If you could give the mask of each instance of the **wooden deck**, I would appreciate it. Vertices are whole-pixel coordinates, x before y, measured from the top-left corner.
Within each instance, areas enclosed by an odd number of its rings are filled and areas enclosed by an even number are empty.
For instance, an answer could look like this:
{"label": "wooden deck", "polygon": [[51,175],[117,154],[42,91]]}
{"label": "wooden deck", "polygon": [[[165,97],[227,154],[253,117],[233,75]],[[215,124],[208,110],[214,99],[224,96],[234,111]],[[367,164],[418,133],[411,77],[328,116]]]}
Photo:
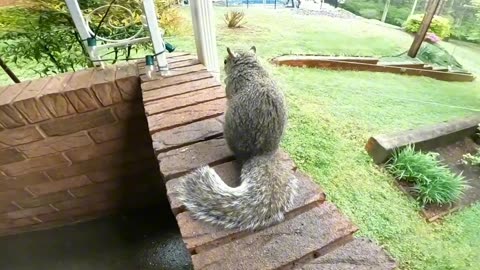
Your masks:
{"label": "wooden deck", "polygon": [[[284,222],[259,231],[251,232],[235,230],[224,230],[194,220],[187,211],[176,198],[175,189],[179,182],[178,177],[197,167],[207,164],[211,165],[229,185],[235,186],[238,178],[239,169],[232,154],[222,136],[223,113],[226,107],[225,93],[220,83],[192,56],[185,54],[175,54],[168,58],[173,75],[165,77],[158,76],[150,80],[142,76],[143,101],[154,148],[160,164],[160,170],[166,185],[171,208],[176,217],[185,244],[191,254],[194,269],[372,269],[393,269],[397,265],[376,244],[364,239],[355,239],[352,234],[358,230],[333,204],[325,200],[325,195],[309,176],[297,170],[295,165],[286,153],[278,153],[286,167],[291,169],[301,182],[301,189],[293,207]],[[138,63],[139,72],[144,74],[143,63]]]}

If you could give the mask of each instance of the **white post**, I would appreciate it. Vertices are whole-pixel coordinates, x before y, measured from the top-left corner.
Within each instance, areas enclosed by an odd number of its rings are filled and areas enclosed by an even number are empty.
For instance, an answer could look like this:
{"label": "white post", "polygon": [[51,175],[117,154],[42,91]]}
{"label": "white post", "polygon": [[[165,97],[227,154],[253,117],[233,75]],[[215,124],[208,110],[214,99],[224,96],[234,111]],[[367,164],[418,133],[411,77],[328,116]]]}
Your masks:
{"label": "white post", "polygon": [[212,0],[190,0],[189,3],[190,3],[194,33],[198,58],[201,63],[206,66],[207,70],[213,73],[216,78],[219,79],[219,67],[217,49],[215,27]]}
{"label": "white post", "polygon": [[66,0],[66,4],[76,28],[81,38],[84,42],[85,46],[86,44],[86,40],[91,36],[88,32],[88,28],[78,3],[76,0]]}
{"label": "white post", "polygon": [[[88,31],[88,27],[84,18],[81,10],[77,1],[78,0],[66,0],[66,4],[78,33],[83,42],[84,47],[87,51],[91,60],[102,60],[98,55],[98,53],[95,48],[89,48],[86,40],[91,37]],[[94,65],[104,67],[103,62],[94,62]]]}
{"label": "white post", "polygon": [[155,5],[153,0],[143,0],[143,4],[144,12],[146,19],[150,35],[153,45],[154,51],[156,55],[157,64],[161,73],[168,71],[168,66],[166,56],[167,53],[165,49],[165,45],[162,36],[162,34],[159,29],[158,24]]}

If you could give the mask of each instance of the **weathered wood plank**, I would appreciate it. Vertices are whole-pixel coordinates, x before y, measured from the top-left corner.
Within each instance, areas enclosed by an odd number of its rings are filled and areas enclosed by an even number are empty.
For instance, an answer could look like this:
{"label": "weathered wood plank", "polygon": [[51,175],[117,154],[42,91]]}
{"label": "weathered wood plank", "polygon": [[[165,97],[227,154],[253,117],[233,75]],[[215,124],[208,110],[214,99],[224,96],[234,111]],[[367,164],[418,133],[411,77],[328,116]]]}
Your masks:
{"label": "weathered wood plank", "polygon": [[325,60],[305,59],[301,60],[293,59],[290,60],[274,60],[273,62],[278,65],[282,65],[298,67],[323,68],[333,70],[346,70],[359,71],[380,72],[409,75],[414,76],[423,76],[445,81],[453,81],[470,82],[476,79],[473,75],[438,71],[423,69],[419,69],[400,67],[369,64],[352,62],[341,61]]}

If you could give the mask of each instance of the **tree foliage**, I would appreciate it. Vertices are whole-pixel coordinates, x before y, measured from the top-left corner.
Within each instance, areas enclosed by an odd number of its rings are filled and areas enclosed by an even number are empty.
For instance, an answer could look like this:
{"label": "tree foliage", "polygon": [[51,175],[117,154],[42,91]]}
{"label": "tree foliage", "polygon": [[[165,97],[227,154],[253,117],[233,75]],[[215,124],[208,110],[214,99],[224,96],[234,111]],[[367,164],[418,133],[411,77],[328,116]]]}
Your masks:
{"label": "tree foliage", "polygon": [[[444,0],[441,4],[437,14],[448,19],[453,23],[451,31],[451,36],[457,39],[480,43],[480,0]],[[342,7],[356,14],[361,16],[380,20],[386,0],[346,0]],[[407,20],[416,0],[391,0],[391,5],[386,19],[386,23],[402,26]],[[414,14],[423,14],[428,3],[428,0],[418,0],[415,6]]]}

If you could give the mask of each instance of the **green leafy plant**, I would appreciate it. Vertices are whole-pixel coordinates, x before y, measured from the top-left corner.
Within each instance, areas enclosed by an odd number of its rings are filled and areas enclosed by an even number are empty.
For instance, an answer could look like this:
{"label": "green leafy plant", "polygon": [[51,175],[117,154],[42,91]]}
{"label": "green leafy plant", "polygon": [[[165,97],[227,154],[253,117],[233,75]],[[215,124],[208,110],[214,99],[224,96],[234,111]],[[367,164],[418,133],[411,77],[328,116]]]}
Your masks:
{"label": "green leafy plant", "polygon": [[228,28],[238,28],[242,27],[245,23],[244,21],[245,15],[243,11],[230,11],[224,14],[224,16],[225,23],[226,23]]}
{"label": "green leafy plant", "polygon": [[[449,37],[451,34],[452,23],[449,19],[439,16],[434,16],[431,24],[429,28],[429,31],[434,33],[438,36],[443,39]],[[424,14],[417,14],[408,18],[404,25],[405,31],[412,33],[417,33],[420,27]]]}
{"label": "green leafy plant", "polygon": [[449,168],[438,160],[438,154],[432,152],[424,153],[420,151],[415,151],[414,146],[407,146],[403,150],[395,151],[386,168],[391,174],[398,179],[411,183],[413,186],[412,190],[418,200],[422,206],[429,204],[450,204],[460,199],[464,191],[467,186],[464,177],[460,174],[455,174],[451,172]]}
{"label": "green leafy plant", "polygon": [[[6,62],[13,62],[19,65],[33,61],[38,64],[35,71],[41,75],[49,75],[84,68],[91,64],[87,53],[82,45],[83,42],[77,32],[66,6],[65,1],[61,0],[25,0],[26,5],[17,7],[0,9],[0,40],[4,43],[0,45],[0,54],[5,55]],[[113,39],[122,39],[130,37],[142,27],[140,2],[136,0],[119,0],[114,3],[127,7],[133,12],[133,17],[128,15],[123,9],[113,9],[108,15],[107,23],[103,23],[101,27],[97,27],[105,13],[106,9],[92,15],[92,30],[101,36]],[[177,9],[175,0],[156,0],[159,22],[167,35],[176,33],[182,30],[183,24],[183,19]],[[86,14],[96,8],[110,4],[111,0],[87,0],[78,2]],[[114,53],[112,57],[104,57],[104,59],[111,59],[113,63],[122,56],[129,58],[132,46],[110,49],[106,54]],[[137,44],[135,49],[146,49],[148,44]],[[138,37],[146,36],[144,33]]]}
{"label": "green leafy plant", "polygon": [[473,154],[468,153],[464,155],[462,160],[465,164],[469,164],[475,166],[479,166],[480,164],[480,148],[479,150],[478,148],[476,153],[472,155]]}
{"label": "green leafy plant", "polygon": [[456,70],[463,70],[463,67],[450,52],[443,48],[441,44],[429,42],[423,42],[417,56],[418,60],[419,59],[425,63],[446,67],[450,67]]}

